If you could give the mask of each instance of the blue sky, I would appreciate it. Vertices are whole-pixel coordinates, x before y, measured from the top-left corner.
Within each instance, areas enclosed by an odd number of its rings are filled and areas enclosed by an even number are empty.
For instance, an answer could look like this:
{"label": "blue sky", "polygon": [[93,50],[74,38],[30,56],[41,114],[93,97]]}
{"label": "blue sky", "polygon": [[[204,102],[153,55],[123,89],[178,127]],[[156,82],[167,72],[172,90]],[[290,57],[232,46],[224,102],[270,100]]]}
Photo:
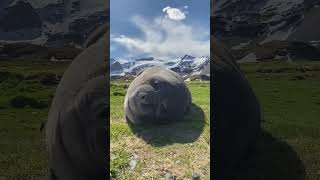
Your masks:
{"label": "blue sky", "polygon": [[197,56],[209,56],[210,52],[210,0],[110,0],[110,28],[111,43],[110,50],[112,58],[121,59],[131,59],[151,56],[157,58],[165,59],[182,57],[186,54]]}

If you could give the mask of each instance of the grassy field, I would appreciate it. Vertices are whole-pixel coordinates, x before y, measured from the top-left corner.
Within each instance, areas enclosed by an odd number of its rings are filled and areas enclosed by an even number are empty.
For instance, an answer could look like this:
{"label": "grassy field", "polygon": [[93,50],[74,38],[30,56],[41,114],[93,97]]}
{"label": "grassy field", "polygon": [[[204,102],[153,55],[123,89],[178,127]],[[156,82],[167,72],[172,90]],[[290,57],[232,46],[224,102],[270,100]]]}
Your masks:
{"label": "grassy field", "polygon": [[[320,62],[300,62],[298,63],[271,63],[243,64],[241,67],[249,80],[261,104],[263,112],[263,129],[273,138],[270,142],[259,146],[261,152],[257,156],[261,163],[252,165],[251,171],[260,174],[258,179],[285,179],[296,180],[301,179],[316,180],[320,179]],[[128,82],[111,82],[111,128],[110,132],[111,148],[111,173],[119,179],[149,179],[146,177],[163,177],[167,172],[171,173],[181,179],[190,179],[191,174],[195,172],[208,179],[210,173],[209,166],[209,84],[193,82],[187,84],[192,93],[194,105],[191,112],[188,116],[189,121],[185,124],[175,124],[173,131],[171,127],[162,126],[157,129],[136,128],[128,127],[124,119],[122,104]],[[23,180],[46,179],[47,169],[47,162],[44,138],[44,132],[39,131],[40,125],[47,117],[48,109],[57,84],[52,81],[56,75],[61,76],[69,63],[58,63],[19,61],[8,62],[0,61],[0,179],[11,180],[19,179]],[[23,108],[19,105],[24,104]]]}
{"label": "grassy field", "polygon": [[45,148],[44,133],[40,131],[40,125],[42,121],[46,120],[49,106],[51,102],[56,86],[52,79],[57,75],[62,75],[62,72],[67,68],[67,63],[32,62],[16,61],[6,62],[1,61],[0,64],[0,180],[42,180],[47,179],[47,157]]}
{"label": "grassy field", "polygon": [[260,144],[260,152],[257,156],[263,162],[255,165],[254,171],[260,173],[260,179],[301,179],[316,180],[320,179],[320,62],[300,62],[298,63],[271,63],[243,64],[241,67],[252,86],[260,102],[263,112],[263,127],[268,134],[273,138],[272,142],[268,146]]}
{"label": "grassy field", "polygon": [[110,116],[111,126],[110,135],[111,147],[110,151],[111,163],[111,175],[117,179],[131,179],[135,180],[142,179],[163,179],[168,172],[178,179],[190,179],[193,173],[197,173],[204,179],[210,179],[210,94],[210,82],[190,82],[187,85],[191,92],[193,100],[193,105],[189,114],[187,114],[186,121],[157,127],[129,127],[126,122],[123,107],[123,102],[129,82],[111,81],[110,98]]}

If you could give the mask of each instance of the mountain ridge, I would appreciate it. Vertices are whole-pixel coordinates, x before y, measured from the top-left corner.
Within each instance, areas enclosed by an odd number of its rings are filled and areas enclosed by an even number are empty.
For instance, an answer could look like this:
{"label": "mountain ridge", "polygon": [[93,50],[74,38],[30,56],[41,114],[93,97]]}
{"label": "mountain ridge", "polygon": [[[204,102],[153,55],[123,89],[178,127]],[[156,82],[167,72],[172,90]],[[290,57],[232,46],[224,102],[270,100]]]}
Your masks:
{"label": "mountain ridge", "polygon": [[195,57],[188,55],[186,55],[180,58],[162,60],[155,58],[144,58],[140,58],[132,60],[118,60],[114,58],[110,61],[110,68],[111,76],[123,76],[127,75],[136,76],[140,72],[146,68],[156,66],[160,66],[174,71],[183,76],[187,75],[200,74],[204,74],[210,76],[210,71],[208,71],[210,64],[210,58],[206,56],[199,57]]}

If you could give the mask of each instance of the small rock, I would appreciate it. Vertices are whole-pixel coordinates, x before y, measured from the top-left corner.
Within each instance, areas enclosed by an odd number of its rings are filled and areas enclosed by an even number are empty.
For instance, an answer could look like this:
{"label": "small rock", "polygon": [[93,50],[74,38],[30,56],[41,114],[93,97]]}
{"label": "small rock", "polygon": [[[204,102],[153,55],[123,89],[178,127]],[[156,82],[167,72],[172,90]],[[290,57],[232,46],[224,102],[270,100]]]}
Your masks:
{"label": "small rock", "polygon": [[134,159],[138,159],[139,158],[138,155],[134,154],[133,157]]}
{"label": "small rock", "polygon": [[135,168],[137,164],[137,160],[131,160],[129,164],[131,169],[131,170],[135,169]]}
{"label": "small rock", "polygon": [[177,159],[176,164],[181,164],[182,163],[179,159],[178,161]]}
{"label": "small rock", "polygon": [[203,174],[206,175],[208,174],[208,172],[206,168],[203,168],[202,171]]}
{"label": "small rock", "polygon": [[169,173],[168,172],[165,176],[165,180],[174,180],[174,177]]}
{"label": "small rock", "polygon": [[200,180],[200,175],[196,174],[198,173],[193,173],[192,176],[192,180]]}

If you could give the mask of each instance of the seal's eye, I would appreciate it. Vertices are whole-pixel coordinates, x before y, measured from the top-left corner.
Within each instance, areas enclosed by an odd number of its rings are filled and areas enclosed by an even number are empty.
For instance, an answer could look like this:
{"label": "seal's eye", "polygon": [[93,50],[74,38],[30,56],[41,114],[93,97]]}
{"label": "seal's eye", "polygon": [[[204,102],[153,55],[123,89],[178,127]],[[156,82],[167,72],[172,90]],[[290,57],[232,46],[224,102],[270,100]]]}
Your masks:
{"label": "seal's eye", "polygon": [[150,80],[150,85],[157,91],[161,90],[160,89],[160,81],[158,80],[152,80],[151,82]]}

